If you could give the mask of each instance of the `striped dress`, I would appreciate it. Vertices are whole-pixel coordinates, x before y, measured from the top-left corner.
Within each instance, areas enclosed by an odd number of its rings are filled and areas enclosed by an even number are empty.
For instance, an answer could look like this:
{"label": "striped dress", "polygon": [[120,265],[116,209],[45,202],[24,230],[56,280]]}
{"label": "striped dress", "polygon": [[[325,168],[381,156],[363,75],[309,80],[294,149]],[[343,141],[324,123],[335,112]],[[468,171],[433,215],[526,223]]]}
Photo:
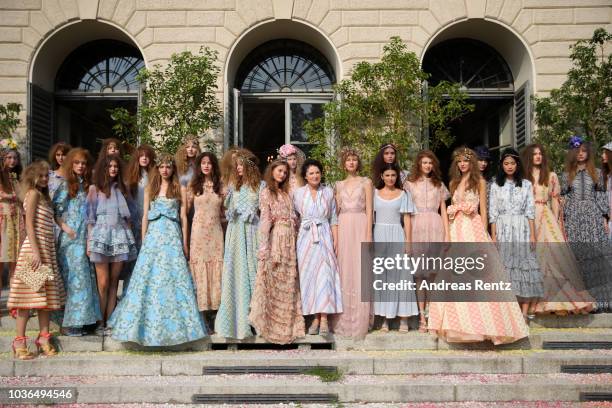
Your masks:
{"label": "striped dress", "polygon": [[[8,310],[19,309],[33,309],[56,310],[61,309],[65,302],[65,294],[63,281],[58,268],[54,239],[53,220],[53,209],[40,200],[34,216],[34,227],[42,264],[48,265],[52,268],[54,275],[54,280],[48,280],[37,293],[19,279],[15,277],[11,280],[9,298],[7,304]],[[19,252],[15,276],[24,265],[24,258],[33,253],[29,237],[26,238]]]}
{"label": "striped dress", "polygon": [[332,314],[341,313],[343,309],[338,261],[334,252],[331,225],[337,225],[337,215],[333,189],[329,187],[320,186],[314,199],[307,185],[296,189],[293,193],[294,207],[301,217],[301,223],[297,240],[297,253],[303,314],[308,315],[320,313]]}

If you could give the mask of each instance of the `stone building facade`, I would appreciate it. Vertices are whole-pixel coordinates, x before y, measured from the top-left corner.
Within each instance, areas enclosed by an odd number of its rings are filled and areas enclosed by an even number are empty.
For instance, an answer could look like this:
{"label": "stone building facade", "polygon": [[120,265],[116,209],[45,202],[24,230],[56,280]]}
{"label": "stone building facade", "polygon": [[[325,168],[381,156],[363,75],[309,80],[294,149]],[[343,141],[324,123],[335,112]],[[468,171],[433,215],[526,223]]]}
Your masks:
{"label": "stone building facade", "polygon": [[320,114],[320,105],[331,98],[331,84],[345,78],[358,60],[377,60],[390,36],[400,36],[420,58],[424,68],[432,73],[432,81],[445,79],[462,82],[476,106],[475,112],[454,127],[459,142],[473,144],[486,143],[494,147],[525,143],[529,138],[532,119],[529,109],[529,96],[542,94],[562,84],[570,67],[569,46],[577,40],[589,38],[597,27],[612,29],[612,0],[0,0],[0,103],[17,102],[23,105],[21,135],[32,155],[43,155],[53,141],[64,140],[94,148],[96,140],[108,134],[107,109],[120,105],[134,111],[138,103],[138,86],[133,77],[138,68],[167,62],[173,53],[208,46],[218,51],[221,71],[218,96],[224,112],[224,126],[216,137],[226,146],[237,143],[256,149],[261,156],[269,153],[270,146],[287,141],[304,142],[299,121]]}

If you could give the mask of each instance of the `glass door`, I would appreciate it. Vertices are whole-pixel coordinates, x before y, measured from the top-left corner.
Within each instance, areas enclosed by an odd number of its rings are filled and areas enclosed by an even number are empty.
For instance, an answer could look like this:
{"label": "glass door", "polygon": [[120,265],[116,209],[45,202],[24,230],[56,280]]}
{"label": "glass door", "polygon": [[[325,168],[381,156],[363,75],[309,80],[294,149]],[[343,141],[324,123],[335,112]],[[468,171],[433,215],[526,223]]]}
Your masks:
{"label": "glass door", "polygon": [[324,99],[304,98],[306,99],[285,99],[285,143],[293,144],[302,149],[307,157],[312,145],[308,140],[308,136],[304,129],[304,122],[324,117],[324,112],[323,105],[331,100],[326,98]]}

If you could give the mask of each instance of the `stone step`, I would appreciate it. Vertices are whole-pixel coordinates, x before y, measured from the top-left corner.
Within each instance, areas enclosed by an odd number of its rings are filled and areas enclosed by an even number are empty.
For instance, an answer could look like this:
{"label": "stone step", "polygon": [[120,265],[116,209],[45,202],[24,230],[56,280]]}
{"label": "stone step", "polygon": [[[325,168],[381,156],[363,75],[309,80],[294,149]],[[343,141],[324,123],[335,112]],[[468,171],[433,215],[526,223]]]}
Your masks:
{"label": "stone step", "polygon": [[612,392],[612,374],[587,375],[555,374],[544,375],[540,374],[473,374],[469,375],[367,375],[345,376],[335,382],[324,382],[315,375],[259,375],[177,376],[173,377],[159,376],[146,376],[20,377],[0,377],[0,388],[29,386],[62,387],[75,387],[77,391],[77,402],[102,404],[117,403],[190,403],[194,394],[248,395],[315,394],[336,394],[338,402],[437,402],[460,401],[578,401],[582,392]]}
{"label": "stone step", "polygon": [[[361,340],[333,336],[307,335],[290,345],[280,346],[270,344],[260,337],[255,337],[243,340],[226,339],[215,335],[201,340],[176,346],[162,347],[144,347],[134,343],[124,343],[118,342],[107,336],[101,337],[90,335],[80,337],[56,336],[55,341],[62,352],[103,351],[200,351],[224,349],[228,350],[247,349],[334,349],[339,351],[362,350],[366,351],[419,350],[537,350],[542,349],[544,342],[612,342],[612,329],[601,329],[532,329],[529,337],[514,343],[496,346],[489,342],[471,343],[448,343],[437,339],[432,335],[413,331],[406,333],[391,332],[385,333],[378,331],[371,333]],[[9,350],[15,332],[10,330],[1,330],[0,335],[0,350]],[[33,338],[37,335],[37,331],[29,331],[27,335]]]}
{"label": "stone step", "polygon": [[114,376],[201,376],[204,367],[302,367],[331,366],[348,375],[449,374],[548,374],[561,373],[561,366],[572,365],[603,366],[612,365],[612,352],[593,351],[589,350],[555,351],[502,352],[425,351],[419,352],[343,352],[322,350],[302,351],[291,350],[273,352],[251,351],[215,351],[188,353],[156,353],[112,352],[86,353],[63,353],[53,358],[39,358],[29,361],[17,361],[8,356],[0,359],[0,376],[89,376],[102,374]]}

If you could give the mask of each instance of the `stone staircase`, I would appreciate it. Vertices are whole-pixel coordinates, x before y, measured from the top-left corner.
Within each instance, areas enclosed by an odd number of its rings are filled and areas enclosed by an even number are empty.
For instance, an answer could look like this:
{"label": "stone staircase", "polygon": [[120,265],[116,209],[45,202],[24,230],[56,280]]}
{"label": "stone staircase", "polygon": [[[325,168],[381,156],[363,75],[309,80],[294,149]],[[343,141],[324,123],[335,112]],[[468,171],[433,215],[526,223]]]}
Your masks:
{"label": "stone staircase", "polygon": [[[75,403],[100,405],[137,403],[164,404],[284,403],[341,405],[382,404],[430,403],[427,407],[497,406],[531,406],[540,408],[573,406],[612,407],[612,385],[612,314],[563,317],[541,316],[531,322],[529,338],[513,344],[496,347],[489,343],[469,344],[450,344],[414,330],[404,334],[393,331],[388,333],[372,332],[363,339],[356,340],[334,336],[306,336],[292,345],[280,347],[268,344],[259,337],[239,341],[216,336],[177,347],[154,348],[116,342],[110,338],[92,336],[76,337],[56,336],[62,354],[53,358],[40,358],[30,361],[15,361],[9,353],[0,353],[0,398],[11,387],[72,387],[76,393]],[[0,320],[0,351],[9,351],[14,331],[15,320],[5,315]],[[28,324],[29,336],[36,336],[36,317]]]}

